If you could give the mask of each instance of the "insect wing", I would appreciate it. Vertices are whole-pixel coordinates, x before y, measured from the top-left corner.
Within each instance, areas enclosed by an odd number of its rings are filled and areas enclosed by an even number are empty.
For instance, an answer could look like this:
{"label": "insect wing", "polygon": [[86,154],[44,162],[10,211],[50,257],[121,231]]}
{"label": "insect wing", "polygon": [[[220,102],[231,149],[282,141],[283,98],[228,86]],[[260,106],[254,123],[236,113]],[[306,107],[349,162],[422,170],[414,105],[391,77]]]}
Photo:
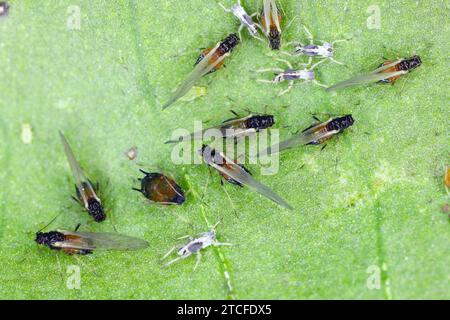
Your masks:
{"label": "insect wing", "polygon": [[215,68],[228,54],[223,55],[211,63],[209,58],[215,54],[217,49],[219,45],[217,45],[214,49],[209,52],[194,68],[187,78],[185,80],[172,95],[168,102],[163,105],[163,109],[167,108],[191,90],[191,89],[200,78]]}
{"label": "insect wing", "polygon": [[397,72],[383,73],[372,73],[360,76],[355,77],[342,82],[336,84],[326,89],[327,93],[328,92],[334,91],[349,87],[358,85],[374,83],[383,80],[398,76],[407,73],[407,71],[395,71]]}
{"label": "insect wing", "polygon": [[228,166],[222,166],[218,165],[211,161],[208,164],[210,165],[220,172],[221,172],[230,177],[234,180],[244,185],[245,185],[273,201],[281,206],[292,210],[293,208],[283,199],[271,190],[266,186],[257,181],[248,173],[242,168],[238,165],[229,159],[222,155],[226,161]]}
{"label": "insect wing", "polygon": [[263,151],[258,154],[258,156],[263,156],[272,154],[283,151],[283,150],[290,149],[299,145],[304,145],[316,141],[318,141],[329,136],[338,133],[335,130],[326,132],[328,131],[321,130],[326,126],[330,120],[329,121],[315,125],[301,133],[297,134],[292,137],[270,147]]}
{"label": "insect wing", "polygon": [[263,14],[264,24],[265,30],[263,31],[267,34],[265,35],[269,34],[270,29],[271,15],[271,0],[264,0],[263,7]]}
{"label": "insect wing", "polygon": [[77,187],[84,201],[87,202],[87,198],[84,192],[85,188],[89,188],[90,194],[95,194],[94,190],[83,170],[81,168],[73,153],[73,152],[67,140],[60,130],[60,136],[65,152],[67,159],[71,168],[72,173]]}
{"label": "insect wing", "polygon": [[88,244],[89,243],[83,243],[72,241],[62,241],[60,242],[56,242],[51,245],[54,247],[63,249],[67,249],[86,250],[92,250],[96,249],[96,247]]}
{"label": "insect wing", "polygon": [[281,33],[281,27],[279,19],[279,11],[276,4],[276,0],[270,0],[271,10],[271,15],[274,22],[279,32]]}
{"label": "insect wing", "polygon": [[62,233],[67,236],[72,236],[81,238],[86,244],[89,248],[93,249],[116,250],[134,250],[147,248],[149,244],[147,241],[133,237],[128,236],[117,233],[101,233],[79,232],[59,231]]}
{"label": "insect wing", "polygon": [[298,145],[303,145],[307,143],[311,139],[310,135],[306,135],[303,133],[301,133],[279,143],[274,145],[259,153],[258,152],[258,157],[268,155],[280,152],[284,150],[292,148]]}
{"label": "insect wing", "polygon": [[[254,128],[243,128],[235,127],[253,115],[250,115],[245,117],[237,119],[233,119],[223,122],[222,124],[199,131],[189,134],[191,135],[179,136],[178,138],[164,142],[167,144],[170,143],[176,143],[180,142],[185,141],[199,140],[204,138],[204,133],[208,131],[217,130],[216,132],[220,134],[221,137],[228,138],[251,135],[256,132]],[[214,137],[214,134],[210,135]]]}
{"label": "insect wing", "polygon": [[388,69],[396,65],[402,61],[403,61],[403,59],[399,59],[397,60],[385,65],[383,65],[376,69],[372,72],[370,73],[376,73],[383,72],[383,71]]}

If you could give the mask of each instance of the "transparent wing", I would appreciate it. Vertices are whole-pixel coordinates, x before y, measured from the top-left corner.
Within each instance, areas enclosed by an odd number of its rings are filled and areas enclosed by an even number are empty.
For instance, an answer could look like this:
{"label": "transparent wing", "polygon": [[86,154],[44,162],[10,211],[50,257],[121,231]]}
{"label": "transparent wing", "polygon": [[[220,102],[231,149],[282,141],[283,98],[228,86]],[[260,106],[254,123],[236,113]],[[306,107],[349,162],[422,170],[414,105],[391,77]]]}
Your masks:
{"label": "transparent wing", "polygon": [[[257,132],[254,128],[244,129],[240,129],[224,128],[217,126],[218,127],[213,127],[200,131],[195,132],[189,135],[181,136],[175,139],[164,142],[167,144],[183,142],[195,140],[200,140],[204,138],[204,133],[210,130],[217,130],[219,137],[226,138],[230,138],[248,136]],[[212,137],[212,134],[207,136]],[[210,139],[205,139],[208,140]]]}
{"label": "transparent wing", "polygon": [[393,77],[405,74],[408,72],[406,71],[396,71],[398,72],[382,73],[372,73],[360,76],[355,77],[342,82],[340,82],[326,89],[327,92],[335,91],[352,86],[372,83],[387,79]]}
{"label": "transparent wing", "polygon": [[310,128],[279,143],[274,145],[259,153],[258,152],[258,156],[263,156],[272,154],[301,145],[303,145],[325,138],[338,132],[334,130],[327,132],[321,129],[325,127],[331,120],[315,125]]}
{"label": "transparent wing", "polygon": [[84,200],[85,196],[83,190],[86,188],[90,188],[91,194],[95,194],[94,190],[83,170],[81,168],[73,153],[73,152],[67,140],[61,131],[59,132],[62,143],[64,147],[65,153],[68,161],[77,187]]}
{"label": "transparent wing", "polygon": [[56,242],[52,244],[53,247],[62,248],[74,249],[83,250],[92,250],[96,249],[95,246],[92,246],[86,243],[82,243],[73,241],[63,241],[59,242]]}
{"label": "transparent wing", "polygon": [[279,32],[281,33],[281,27],[279,19],[279,12],[276,4],[276,0],[270,0],[271,6],[271,14],[274,22]]}
{"label": "transparent wing", "polygon": [[284,150],[292,148],[298,145],[303,145],[308,143],[308,136],[303,133],[302,134],[296,135],[290,138],[272,146],[263,151],[259,153],[258,154],[258,158],[259,157],[276,153],[280,152]]}
{"label": "transparent wing", "polygon": [[226,121],[219,125],[212,127],[183,136],[179,136],[178,138],[164,142],[167,144],[170,143],[177,143],[183,141],[187,141],[198,140],[203,139],[204,133],[211,130],[217,130],[221,137],[230,138],[250,135],[256,132],[256,130],[252,128],[232,128],[236,125],[240,124],[248,118],[253,115],[250,115],[245,117]]}
{"label": "transparent wing", "polygon": [[218,45],[212,50],[197,64],[189,75],[185,80],[172,95],[167,103],[163,104],[163,110],[170,106],[180,98],[184,96],[195,84],[201,77],[208,73],[216,67],[228,54],[223,55],[216,60],[212,64],[209,59],[217,51]]}
{"label": "transparent wing", "polygon": [[269,33],[270,29],[270,20],[271,14],[270,16],[271,10],[271,1],[273,0],[264,0],[263,7],[264,12],[263,13],[264,16],[263,17],[265,24],[265,28],[264,32],[267,34]]}
{"label": "transparent wing", "polygon": [[219,171],[225,174],[241,184],[245,185],[276,203],[285,208],[292,210],[294,208],[278,195],[271,190],[266,186],[257,181],[248,173],[238,165],[233,162],[229,159],[225,158],[228,164],[232,168],[229,168],[217,165],[213,162],[209,162],[210,165]]}
{"label": "transparent wing", "polygon": [[372,72],[370,73],[378,73],[388,69],[396,65],[402,61],[403,61],[403,59],[399,59],[397,60],[392,62],[386,65],[383,65],[376,69]]}
{"label": "transparent wing", "polygon": [[[91,249],[120,250],[134,250],[146,248],[149,246],[148,242],[144,240],[133,237],[128,236],[117,233],[101,233],[79,232],[74,232],[57,230],[67,236],[72,236],[81,238],[83,240],[82,243],[75,241],[65,241],[66,244],[82,246],[82,250],[87,247]],[[74,246],[71,247],[75,248]]]}

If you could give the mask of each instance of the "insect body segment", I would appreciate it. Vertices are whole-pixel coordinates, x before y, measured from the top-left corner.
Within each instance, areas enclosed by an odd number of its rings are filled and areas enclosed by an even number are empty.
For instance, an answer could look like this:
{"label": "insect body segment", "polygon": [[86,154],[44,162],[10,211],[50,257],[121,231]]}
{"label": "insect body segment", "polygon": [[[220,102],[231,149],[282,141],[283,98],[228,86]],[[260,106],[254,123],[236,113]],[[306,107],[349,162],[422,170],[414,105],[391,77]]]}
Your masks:
{"label": "insect body segment", "polygon": [[[200,251],[210,246],[231,246],[234,244],[218,242],[216,238],[216,234],[215,229],[216,225],[209,231],[201,234],[196,238],[189,236],[183,237],[179,239],[188,238],[189,242],[185,245],[178,248],[177,253],[178,257],[168,262],[164,266],[166,267],[182,259],[185,259],[193,254],[197,254],[197,260],[194,268],[194,272],[196,270],[201,260],[201,253]],[[169,252],[167,252],[161,260],[165,260],[177,247],[173,247]]]}
{"label": "insect body segment", "polygon": [[166,141],[166,143],[175,143],[183,141],[187,141],[203,139],[205,133],[209,131],[213,134],[212,130],[216,130],[219,136],[225,138],[235,138],[247,136],[268,128],[274,125],[275,121],[273,115],[261,114],[250,114],[245,117],[238,117],[231,119],[225,121],[220,125],[195,132],[189,135],[184,136],[180,136],[172,140]]}
{"label": "insect body segment", "polygon": [[175,204],[178,205],[182,204],[185,200],[185,195],[183,191],[179,185],[173,180],[160,173],[150,173],[140,170],[141,172],[145,174],[144,178],[140,179],[141,183],[141,189],[132,188],[137,191],[143,194],[146,198],[155,203],[166,205],[171,205]]}
{"label": "insect body segment", "polygon": [[60,131],[60,137],[70,166],[72,171],[75,182],[75,186],[78,200],[80,204],[84,207],[93,218],[97,222],[101,222],[106,219],[106,215],[103,208],[100,200],[92,184],[82,169],[77,161],[69,144],[64,135]]}
{"label": "insect body segment", "polygon": [[197,60],[194,68],[187,78],[174,92],[168,102],[163,105],[163,109],[167,108],[190,91],[191,89],[201,77],[217,70],[222,66],[224,60],[232,51],[236,47],[240,40],[238,36],[234,34],[230,34],[229,36],[220,42],[212,49],[207,49],[201,54]]}
{"label": "insect body segment", "polygon": [[269,41],[269,44],[272,50],[279,50],[281,45],[281,24],[282,18],[281,13],[276,4],[276,0],[264,0],[263,6],[261,23],[263,30]]}
{"label": "insect body segment", "polygon": [[91,254],[95,250],[99,249],[112,250],[131,250],[142,249],[148,247],[148,242],[140,239],[116,233],[101,233],[79,232],[73,232],[62,230],[55,230],[57,231],[43,232],[37,231],[35,241],[39,244],[43,245],[53,250],[61,250],[70,255],[75,254],[82,255]]}
{"label": "insect body segment", "polygon": [[[305,82],[310,82],[323,87],[327,87],[315,79],[315,74],[313,70],[320,64],[324,62],[325,60],[320,61],[308,68],[302,70],[298,70],[294,69],[290,63],[286,60],[280,59],[275,59],[286,64],[288,68],[285,70],[279,68],[263,69],[255,71],[259,73],[266,72],[274,72],[278,73],[273,80],[257,79],[258,82],[275,84],[280,83],[286,81],[289,83],[288,88],[279,92],[278,96],[282,96],[291,90],[296,80],[305,80]],[[306,63],[302,65],[307,65]]]}
{"label": "insect body segment", "polygon": [[220,152],[213,149],[206,145],[203,145],[201,150],[199,151],[205,163],[218,171],[220,175],[226,179],[230,183],[241,186],[246,186],[250,188],[271,200],[281,206],[288,209],[294,209],[286,201],[267,187],[254,179],[246,168],[236,163]]}
{"label": "insect body segment", "polygon": [[241,24],[238,31],[240,36],[241,30],[245,27],[248,31],[252,37],[257,37],[258,31],[257,27],[258,25],[254,22],[252,18],[255,14],[251,15],[248,15],[244,8],[242,6],[240,2],[240,0],[237,0],[239,1],[235,4],[229,9],[225,8],[222,4],[218,4],[227,12],[232,13],[239,20]]}
{"label": "insect body segment", "polygon": [[401,59],[394,61],[386,61],[378,68],[371,73],[355,77],[338,83],[326,89],[327,92],[335,91],[349,87],[359,85],[375,83],[387,83],[394,84],[397,79],[411,71],[420,66],[422,62],[419,56],[412,56],[414,57]]}
{"label": "insect body segment", "polygon": [[352,115],[344,115],[346,116],[329,119],[328,121],[316,124],[313,125],[304,130],[299,134],[270,147],[257,155],[262,156],[280,152],[284,150],[292,148],[298,145],[319,145],[330,139],[335,135],[341,133],[346,129],[353,125],[354,121]]}

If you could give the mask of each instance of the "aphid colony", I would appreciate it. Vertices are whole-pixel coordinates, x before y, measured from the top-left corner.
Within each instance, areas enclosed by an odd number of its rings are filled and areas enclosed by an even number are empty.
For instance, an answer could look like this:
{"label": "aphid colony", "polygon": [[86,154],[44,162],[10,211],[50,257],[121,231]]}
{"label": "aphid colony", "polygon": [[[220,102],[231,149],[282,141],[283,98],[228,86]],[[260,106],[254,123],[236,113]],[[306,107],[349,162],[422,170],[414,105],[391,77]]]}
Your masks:
{"label": "aphid colony", "polygon": [[[306,56],[309,62],[300,64],[304,69],[296,69],[288,60],[276,58],[287,68],[270,68],[257,70],[258,73],[275,72],[274,79],[257,79],[258,82],[273,84],[287,82],[289,87],[280,91],[278,96],[284,95],[293,89],[295,82],[312,83],[322,87],[327,87],[318,81],[314,69],[328,60],[337,64],[343,64],[334,59],[334,45],[345,40],[315,42],[311,32],[304,26],[309,41],[306,45],[299,41],[294,41],[284,44],[294,46],[294,52],[283,51],[282,35],[283,9],[277,5],[276,0],[263,0],[262,11],[249,15],[239,0],[229,8],[219,4],[225,11],[234,15],[239,21],[240,25],[237,34],[231,33],[211,48],[205,49],[200,53],[190,74],[174,91],[162,108],[166,109],[178,101],[191,101],[206,94],[206,87],[196,86],[202,77],[220,70],[225,60],[241,42],[242,30],[246,29],[252,38],[263,41],[258,32],[266,37],[270,48],[290,57]],[[54,250],[61,250],[68,254],[87,255],[98,249],[108,249],[125,250],[142,249],[148,246],[147,241],[115,233],[100,233],[78,232],[78,226],[73,232],[60,230],[36,233],[36,242]],[[237,187],[247,187],[286,209],[294,209],[291,205],[279,195],[255,179],[246,167],[211,145],[204,144],[196,151],[205,165],[216,170],[221,180]],[[206,131],[213,130],[219,133],[219,138],[232,139],[237,143],[242,139],[268,129],[275,125],[275,118],[272,114],[251,112],[244,116],[232,111],[234,117],[202,131],[176,137],[166,142],[172,144],[201,139]],[[334,136],[342,133],[353,125],[355,120],[351,114],[336,116],[324,121],[314,117],[315,123],[298,133],[258,153],[258,157],[266,156],[302,145],[323,145]],[[74,180],[76,195],[72,198],[78,202],[93,220],[100,223],[108,218],[99,195],[98,184],[93,184],[81,167],[64,135],[60,131],[60,136]],[[160,172],[149,172],[140,170],[144,176],[139,178],[140,186],[131,188],[138,192],[151,203],[165,206],[182,205],[186,200],[186,194],[173,178]],[[372,72],[335,84],[325,91],[334,91],[352,86],[374,83],[394,84],[401,76],[422,65],[420,57],[416,56],[384,62]],[[161,260],[165,260],[176,248],[178,256],[163,265],[168,266],[175,262],[195,254],[197,258],[196,269],[201,259],[201,250],[211,246],[232,245],[217,241],[215,228],[217,224],[209,230],[196,236],[182,237],[190,240],[185,244],[171,249]],[[135,160],[137,156],[137,148],[133,147],[124,154],[131,160]],[[446,188],[450,187],[449,169],[445,178]],[[313,63],[313,58],[319,58],[319,62]],[[259,22],[252,20],[257,15]]]}

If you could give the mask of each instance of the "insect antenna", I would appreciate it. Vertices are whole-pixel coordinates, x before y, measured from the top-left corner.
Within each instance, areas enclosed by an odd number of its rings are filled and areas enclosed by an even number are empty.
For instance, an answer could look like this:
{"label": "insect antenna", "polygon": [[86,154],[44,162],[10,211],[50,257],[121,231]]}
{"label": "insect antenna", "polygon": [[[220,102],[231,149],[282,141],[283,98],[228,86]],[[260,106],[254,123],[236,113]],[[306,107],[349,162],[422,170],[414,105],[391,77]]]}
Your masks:
{"label": "insect antenna", "polygon": [[38,231],[39,232],[40,232],[46,228],[54,222],[62,213],[62,212],[60,213],[56,216],[45,226]]}

